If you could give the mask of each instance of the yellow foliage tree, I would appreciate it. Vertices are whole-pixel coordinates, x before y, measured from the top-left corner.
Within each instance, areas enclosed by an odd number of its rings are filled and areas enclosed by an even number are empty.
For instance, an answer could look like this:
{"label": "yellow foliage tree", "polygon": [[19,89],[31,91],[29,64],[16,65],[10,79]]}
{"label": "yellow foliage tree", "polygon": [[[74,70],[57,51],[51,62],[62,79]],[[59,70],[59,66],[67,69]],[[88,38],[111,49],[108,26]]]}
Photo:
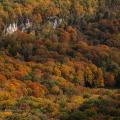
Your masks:
{"label": "yellow foliage tree", "polygon": [[61,69],[60,71],[59,66],[58,68],[57,66],[53,68],[53,74],[57,76],[61,76]]}
{"label": "yellow foliage tree", "polygon": [[104,87],[105,84],[104,83],[103,72],[101,68],[98,68],[98,83],[99,87]]}
{"label": "yellow foliage tree", "polygon": [[89,85],[92,86],[94,77],[92,70],[91,71],[90,67],[86,67],[85,76],[86,85],[87,83],[89,87]]}
{"label": "yellow foliage tree", "polygon": [[83,72],[79,70],[77,73],[78,78],[79,76],[80,81],[80,85],[84,86],[84,73]]}

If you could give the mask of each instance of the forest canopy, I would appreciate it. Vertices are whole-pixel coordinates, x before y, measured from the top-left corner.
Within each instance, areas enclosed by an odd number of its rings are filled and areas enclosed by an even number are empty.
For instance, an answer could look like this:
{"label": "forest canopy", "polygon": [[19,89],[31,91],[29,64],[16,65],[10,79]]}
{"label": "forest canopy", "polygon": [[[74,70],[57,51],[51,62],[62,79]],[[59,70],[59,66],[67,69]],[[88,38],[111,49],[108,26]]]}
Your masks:
{"label": "forest canopy", "polygon": [[119,101],[120,91],[119,92],[120,84],[120,0],[0,0],[0,116],[1,120],[78,120],[116,120],[120,119],[120,105]]}

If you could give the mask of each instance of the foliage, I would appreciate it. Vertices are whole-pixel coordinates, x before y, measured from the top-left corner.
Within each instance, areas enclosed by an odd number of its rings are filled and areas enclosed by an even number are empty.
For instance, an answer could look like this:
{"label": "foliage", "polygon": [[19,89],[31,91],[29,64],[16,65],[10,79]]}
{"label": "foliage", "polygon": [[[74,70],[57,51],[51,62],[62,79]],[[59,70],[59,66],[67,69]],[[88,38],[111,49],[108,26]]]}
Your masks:
{"label": "foliage", "polygon": [[[5,120],[79,120],[115,120],[120,119],[120,105],[119,101],[120,95],[120,91],[113,88],[120,88],[120,14],[120,0],[0,0],[0,119]],[[17,24],[17,30],[10,34],[6,32],[12,24]],[[30,26],[27,29],[28,21]]]}

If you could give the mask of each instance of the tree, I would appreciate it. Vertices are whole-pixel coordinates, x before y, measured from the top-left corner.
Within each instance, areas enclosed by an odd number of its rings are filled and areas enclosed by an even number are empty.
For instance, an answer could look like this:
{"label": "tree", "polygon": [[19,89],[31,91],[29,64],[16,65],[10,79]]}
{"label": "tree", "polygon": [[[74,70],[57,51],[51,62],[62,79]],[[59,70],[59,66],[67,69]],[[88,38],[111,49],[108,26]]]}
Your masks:
{"label": "tree", "polygon": [[92,70],[91,71],[90,67],[86,67],[85,72],[85,82],[86,86],[92,87],[93,83],[94,77]]}
{"label": "tree", "polygon": [[115,80],[116,78],[117,83],[117,87],[120,87],[120,72],[119,72],[116,77]]}
{"label": "tree", "polygon": [[108,73],[107,79],[107,83],[109,87],[115,87],[116,83],[115,76],[113,73]]}
{"label": "tree", "polygon": [[81,70],[77,71],[77,74],[80,81],[80,85],[83,86],[85,85],[84,74],[85,73]]}
{"label": "tree", "polygon": [[40,97],[45,95],[47,91],[47,89],[43,86],[36,82],[31,82],[29,85],[29,86],[32,90],[32,95],[36,97]]}
{"label": "tree", "polygon": [[98,68],[98,86],[100,87],[104,87],[106,85],[104,83],[103,72],[101,68]]}
{"label": "tree", "polygon": [[61,90],[60,90],[59,86],[55,86],[51,88],[51,93],[56,95],[60,94]]}
{"label": "tree", "polygon": [[57,66],[53,68],[53,74],[57,76],[61,76],[61,69],[60,71],[59,66],[58,68]]}
{"label": "tree", "polygon": [[7,79],[6,78],[4,75],[0,74],[0,87],[4,87],[4,85]]}
{"label": "tree", "polygon": [[68,65],[62,65],[61,72],[62,70],[62,75],[65,79],[70,80],[72,80],[73,76],[73,75],[75,71],[73,67]]}

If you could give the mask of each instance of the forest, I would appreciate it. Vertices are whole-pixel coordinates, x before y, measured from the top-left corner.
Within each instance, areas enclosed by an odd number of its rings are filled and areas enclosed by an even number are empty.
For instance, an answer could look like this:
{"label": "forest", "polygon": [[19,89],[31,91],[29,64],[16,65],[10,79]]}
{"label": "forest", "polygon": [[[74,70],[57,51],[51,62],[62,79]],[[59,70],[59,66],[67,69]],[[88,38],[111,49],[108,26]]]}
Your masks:
{"label": "forest", "polygon": [[0,120],[120,120],[120,0],[0,0]]}

